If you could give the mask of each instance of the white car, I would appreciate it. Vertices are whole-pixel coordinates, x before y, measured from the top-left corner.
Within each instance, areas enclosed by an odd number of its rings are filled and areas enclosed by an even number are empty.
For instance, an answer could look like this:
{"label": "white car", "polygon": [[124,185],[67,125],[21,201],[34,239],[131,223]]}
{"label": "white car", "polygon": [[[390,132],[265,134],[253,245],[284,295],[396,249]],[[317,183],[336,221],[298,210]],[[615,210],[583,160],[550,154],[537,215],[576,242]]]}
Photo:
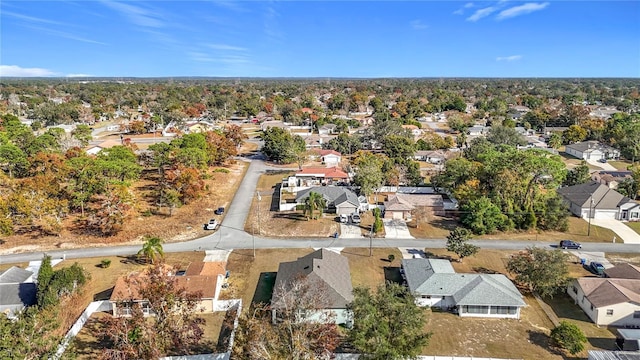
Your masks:
{"label": "white car", "polygon": [[348,215],[344,214],[340,214],[339,219],[341,223],[348,223],[349,219]]}
{"label": "white car", "polygon": [[210,219],[208,223],[204,225],[204,229],[207,230],[215,230],[218,228],[219,224],[217,220],[215,219]]}
{"label": "white car", "polygon": [[359,224],[361,222],[361,218],[359,214],[355,213],[354,212],[351,216],[351,221],[356,224]]}

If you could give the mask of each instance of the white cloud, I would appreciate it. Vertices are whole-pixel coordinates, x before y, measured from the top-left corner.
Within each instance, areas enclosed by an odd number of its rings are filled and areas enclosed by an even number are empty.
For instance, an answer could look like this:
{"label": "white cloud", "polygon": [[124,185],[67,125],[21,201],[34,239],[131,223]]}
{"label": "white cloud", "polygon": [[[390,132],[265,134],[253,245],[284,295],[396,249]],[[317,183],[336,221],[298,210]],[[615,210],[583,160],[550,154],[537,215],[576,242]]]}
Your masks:
{"label": "white cloud", "polygon": [[497,56],[496,61],[508,61],[506,62],[516,61],[522,59],[522,55],[510,55],[512,56],[498,57]]}
{"label": "white cloud", "polygon": [[422,30],[427,28],[428,26],[425,24],[420,20],[414,20],[410,22],[411,27],[415,30]]}
{"label": "white cloud", "polygon": [[476,10],[473,14],[465,20],[470,21],[474,22],[479,20],[490,15],[499,9],[497,8],[499,7],[492,6]]}
{"label": "white cloud", "polygon": [[462,7],[466,8],[470,8],[474,6],[475,5],[471,2],[467,3]]}
{"label": "white cloud", "polygon": [[0,76],[5,77],[45,77],[56,76],[56,73],[48,69],[40,68],[25,68],[15,65],[0,65]]}
{"label": "white cloud", "polygon": [[504,10],[499,13],[496,18],[499,20],[510,18],[522,15],[527,14],[545,9],[550,3],[545,1],[544,3],[527,3]]}
{"label": "white cloud", "polygon": [[131,3],[125,3],[114,1],[102,1],[102,3],[126,17],[132,23],[139,26],[144,27],[159,28],[164,27],[164,22],[162,20],[160,15],[139,6],[132,5]]}
{"label": "white cloud", "polygon": [[248,49],[241,47],[225,44],[207,44],[206,46],[212,49],[216,50],[235,51],[245,51]]}
{"label": "white cloud", "polygon": [[46,19],[20,14],[5,10],[4,12],[3,10],[3,15],[7,15],[11,17],[29,22],[36,23],[43,23],[55,25],[66,25],[62,23],[57,21]]}
{"label": "white cloud", "polygon": [[66,77],[71,78],[81,78],[94,77],[94,75],[78,73],[77,74],[71,73],[73,74],[67,74]]}

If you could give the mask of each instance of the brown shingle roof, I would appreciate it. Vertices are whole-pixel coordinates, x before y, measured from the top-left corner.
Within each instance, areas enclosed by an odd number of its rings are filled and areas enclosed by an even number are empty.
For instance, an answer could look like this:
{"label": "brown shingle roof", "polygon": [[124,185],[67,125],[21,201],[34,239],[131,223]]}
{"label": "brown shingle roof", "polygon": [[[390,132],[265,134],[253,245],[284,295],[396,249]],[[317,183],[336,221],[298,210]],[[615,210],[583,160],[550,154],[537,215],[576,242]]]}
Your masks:
{"label": "brown shingle roof", "polygon": [[606,276],[610,278],[629,279],[640,279],[640,267],[627,263],[623,263],[617,265],[612,268],[607,269],[606,268],[604,272]]}
{"label": "brown shingle roof", "polygon": [[582,289],[590,303],[596,307],[600,307],[627,302],[632,302],[640,304],[640,280],[628,279],[594,278],[578,278],[578,283]]}

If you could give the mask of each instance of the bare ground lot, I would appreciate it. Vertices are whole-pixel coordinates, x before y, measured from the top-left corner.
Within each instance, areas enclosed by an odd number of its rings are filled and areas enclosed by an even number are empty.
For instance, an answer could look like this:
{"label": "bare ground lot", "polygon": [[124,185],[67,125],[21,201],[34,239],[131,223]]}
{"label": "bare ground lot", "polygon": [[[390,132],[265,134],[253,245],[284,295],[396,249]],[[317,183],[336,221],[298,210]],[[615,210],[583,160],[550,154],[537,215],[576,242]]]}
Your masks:
{"label": "bare ground lot", "polygon": [[213,210],[219,206],[224,206],[229,204],[243,177],[248,165],[244,162],[236,162],[225,167],[228,171],[215,171],[220,168],[210,168],[210,177],[205,182],[209,189],[201,198],[174,210],[173,215],[169,216],[167,209],[156,210],[152,195],[153,189],[151,180],[141,180],[134,184],[133,191],[136,196],[136,215],[125,221],[122,231],[111,237],[101,237],[84,234],[76,230],[74,226],[75,217],[65,220],[64,229],[59,236],[42,236],[20,235],[4,236],[0,242],[0,254],[82,247],[87,246],[109,246],[119,244],[141,244],[145,235],[159,236],[167,242],[182,241],[196,238],[205,235],[202,225],[213,215]]}

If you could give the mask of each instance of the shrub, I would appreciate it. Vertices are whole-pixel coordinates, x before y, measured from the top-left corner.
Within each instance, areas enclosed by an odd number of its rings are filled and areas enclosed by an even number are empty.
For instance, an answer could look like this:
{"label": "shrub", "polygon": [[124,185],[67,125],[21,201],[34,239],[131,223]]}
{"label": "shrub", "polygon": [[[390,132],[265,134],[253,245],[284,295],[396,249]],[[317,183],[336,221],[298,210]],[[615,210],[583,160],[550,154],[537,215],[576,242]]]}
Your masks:
{"label": "shrub", "polygon": [[101,262],[101,267],[106,269],[106,268],[110,267],[111,261],[110,259],[102,259]]}
{"label": "shrub", "polygon": [[228,169],[224,168],[218,168],[213,171],[214,172],[220,173],[224,173],[227,174],[231,172]]}

